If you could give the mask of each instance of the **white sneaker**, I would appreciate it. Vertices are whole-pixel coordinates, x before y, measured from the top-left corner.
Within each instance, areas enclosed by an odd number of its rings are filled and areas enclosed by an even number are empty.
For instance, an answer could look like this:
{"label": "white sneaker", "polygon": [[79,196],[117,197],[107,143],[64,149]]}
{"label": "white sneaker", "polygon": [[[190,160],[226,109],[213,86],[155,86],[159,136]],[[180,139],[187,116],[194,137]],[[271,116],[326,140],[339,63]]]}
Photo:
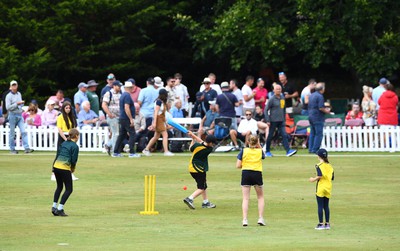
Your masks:
{"label": "white sneaker", "polygon": [[71,174],[73,182],[74,181],[79,180],[79,178],[77,178],[72,172]]}
{"label": "white sneaker", "polygon": [[173,152],[168,151],[166,152],[164,152],[164,156],[173,156],[176,154],[171,153]]}
{"label": "white sneaker", "polygon": [[51,181],[56,181],[56,178],[54,173],[52,173],[51,177]]}
{"label": "white sneaker", "polygon": [[262,217],[258,219],[258,224],[261,226],[266,226],[264,219]]}
{"label": "white sneaker", "polygon": [[140,154],[134,153],[133,154],[129,154],[129,156],[127,157],[132,158],[139,158],[142,156]]}
{"label": "white sneaker", "polygon": [[126,143],[123,149],[123,150],[125,153],[129,153],[130,149],[129,145],[127,144]]}
{"label": "white sneaker", "polygon": [[143,152],[142,150],[143,155],[147,156],[151,156],[151,155],[149,150],[144,149]]}
{"label": "white sneaker", "polygon": [[248,220],[247,219],[243,219],[242,224],[243,227],[247,227],[248,225]]}

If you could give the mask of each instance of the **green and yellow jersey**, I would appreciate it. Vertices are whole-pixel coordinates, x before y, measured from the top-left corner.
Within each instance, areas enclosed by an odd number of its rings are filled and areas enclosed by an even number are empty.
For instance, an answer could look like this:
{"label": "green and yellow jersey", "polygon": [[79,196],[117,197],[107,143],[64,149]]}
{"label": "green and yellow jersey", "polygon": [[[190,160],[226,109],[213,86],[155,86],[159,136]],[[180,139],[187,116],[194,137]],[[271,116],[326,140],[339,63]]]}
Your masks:
{"label": "green and yellow jersey", "polygon": [[236,158],[242,161],[242,170],[260,171],[261,173],[263,170],[262,163],[262,159],[266,158],[265,157],[264,153],[261,148],[245,148],[240,151],[240,152]]}
{"label": "green and yellow jersey", "polygon": [[67,140],[61,144],[59,151],[57,153],[56,159],[54,164],[54,168],[60,169],[63,170],[67,170],[71,171],[72,168],[75,168],[78,159],[79,149],[78,145],[74,142],[70,140]]}
{"label": "green and yellow jersey", "polygon": [[196,143],[191,146],[190,151],[192,152],[192,156],[189,163],[189,172],[194,173],[200,173],[207,172],[208,170],[208,156],[213,150],[213,148],[205,145],[201,143]]}
{"label": "green and yellow jersey", "polygon": [[332,185],[332,180],[334,180],[334,171],[332,166],[328,163],[321,162],[315,166],[317,172],[317,176],[321,176],[321,178],[317,181],[316,188],[316,195],[319,197],[325,197],[329,198],[331,197]]}

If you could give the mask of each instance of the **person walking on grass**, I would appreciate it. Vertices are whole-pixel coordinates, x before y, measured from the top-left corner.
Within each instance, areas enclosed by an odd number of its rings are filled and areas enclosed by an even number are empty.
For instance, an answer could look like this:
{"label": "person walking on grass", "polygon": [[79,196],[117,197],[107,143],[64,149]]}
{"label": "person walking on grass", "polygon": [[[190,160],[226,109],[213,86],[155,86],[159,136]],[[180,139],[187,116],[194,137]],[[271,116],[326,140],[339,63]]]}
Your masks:
{"label": "person walking on grass", "polygon": [[[54,172],[56,179],[57,187],[54,193],[53,205],[51,211],[54,216],[68,216],[64,211],[64,206],[69,197],[73,191],[73,183],[71,174],[74,173],[76,165],[78,159],[79,149],[78,145],[76,143],[79,138],[79,131],[74,128],[70,130],[66,141],[63,142],[57,152],[56,160],[53,165]],[[59,203],[58,203],[62,190],[65,185],[65,190],[63,194]]]}
{"label": "person walking on grass", "polygon": [[130,92],[133,87],[133,82],[126,81],[124,86],[125,92],[121,95],[119,103],[120,112],[119,123],[119,131],[117,139],[113,151],[112,157],[124,157],[121,153],[125,144],[123,143],[124,139],[129,138],[129,158],[137,158],[142,157],[135,152],[135,133],[136,135],[135,128],[135,121],[134,121],[136,109],[135,108],[134,102],[130,96]]}
{"label": "person walking on grass", "polygon": [[142,152],[146,156],[151,156],[149,149],[153,146],[160,137],[161,136],[163,137],[162,141],[164,152],[164,156],[173,156],[175,155],[168,150],[168,133],[166,127],[166,112],[168,108],[167,105],[168,92],[164,89],[160,89],[158,98],[155,102],[154,114],[154,118],[151,126],[155,131],[154,135],[151,139],[146,147]]}
{"label": "person walking on grass", "polygon": [[286,115],[285,100],[282,96],[282,88],[280,85],[276,85],[273,90],[274,94],[268,101],[265,108],[264,112],[264,116],[267,124],[269,128],[266,144],[266,157],[274,157],[270,151],[272,140],[274,136],[275,130],[277,129],[282,138],[282,142],[284,147],[286,151],[286,156],[289,157],[297,153],[297,149],[291,149],[288,142],[288,137],[286,131]]}
{"label": "person walking on grass", "polygon": [[[332,182],[334,179],[334,171],[332,166],[328,160],[328,152],[322,148],[317,151],[319,162],[315,167],[317,173],[316,177],[310,177],[309,180],[311,183],[317,181],[316,188],[316,196],[318,208],[318,214],[319,222],[315,229],[318,230],[330,230],[330,222],[329,224],[330,216],[329,201],[331,196],[332,186]],[[325,225],[323,222],[323,210],[325,213]]]}
{"label": "person walking on grass", "polygon": [[189,171],[191,175],[197,184],[197,189],[190,196],[185,198],[183,201],[190,209],[195,209],[194,203],[194,199],[200,195],[202,195],[203,199],[202,208],[214,208],[217,206],[208,200],[207,191],[207,185],[206,174],[209,168],[208,165],[208,155],[213,151],[213,147],[216,143],[216,139],[214,135],[207,135],[204,142],[202,139],[195,135],[190,131],[188,131],[188,135],[193,138],[189,148],[192,153],[192,156],[189,163]]}
{"label": "person walking on grass", "polygon": [[266,225],[263,217],[265,204],[264,199],[263,188],[262,165],[262,161],[265,157],[264,153],[261,147],[258,136],[252,135],[249,138],[249,147],[243,148],[237,156],[237,160],[236,167],[242,170],[242,177],[241,182],[243,198],[242,205],[243,220],[242,223],[243,227],[248,226],[248,218],[247,220],[249,204],[251,187],[254,186],[257,195],[258,203],[258,223],[261,227]]}

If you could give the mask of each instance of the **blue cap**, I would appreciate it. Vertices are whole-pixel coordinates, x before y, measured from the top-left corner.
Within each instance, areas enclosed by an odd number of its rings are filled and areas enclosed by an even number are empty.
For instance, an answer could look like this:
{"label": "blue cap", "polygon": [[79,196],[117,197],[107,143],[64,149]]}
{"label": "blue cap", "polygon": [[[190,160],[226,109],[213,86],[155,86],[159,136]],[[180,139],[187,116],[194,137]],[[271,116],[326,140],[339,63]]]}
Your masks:
{"label": "blue cap", "polygon": [[116,86],[114,85],[118,86],[122,86],[121,82],[117,80],[116,79],[113,83],[113,86]]}
{"label": "blue cap", "polygon": [[133,84],[136,84],[135,80],[133,78],[129,78],[129,79],[125,81],[130,82]]}
{"label": "blue cap", "polygon": [[328,156],[328,154],[327,150],[326,150],[322,148],[320,149],[315,153],[320,157],[323,158],[327,158]]}
{"label": "blue cap", "polygon": [[168,95],[168,91],[166,89],[162,88],[159,90],[159,95]]}
{"label": "blue cap", "polygon": [[82,82],[81,83],[80,82],[78,86],[79,90],[81,88],[87,88],[88,86],[86,83]]}
{"label": "blue cap", "polygon": [[387,79],[385,78],[381,78],[379,81],[380,84],[387,84]]}

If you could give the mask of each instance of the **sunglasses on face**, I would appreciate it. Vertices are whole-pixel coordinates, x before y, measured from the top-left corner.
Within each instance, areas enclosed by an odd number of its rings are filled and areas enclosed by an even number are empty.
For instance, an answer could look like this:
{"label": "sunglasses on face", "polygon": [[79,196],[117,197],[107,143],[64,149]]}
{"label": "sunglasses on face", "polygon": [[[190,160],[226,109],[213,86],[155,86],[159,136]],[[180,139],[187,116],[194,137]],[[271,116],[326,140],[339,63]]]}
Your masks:
{"label": "sunglasses on face", "polygon": [[246,114],[246,116],[251,116],[253,114]]}

